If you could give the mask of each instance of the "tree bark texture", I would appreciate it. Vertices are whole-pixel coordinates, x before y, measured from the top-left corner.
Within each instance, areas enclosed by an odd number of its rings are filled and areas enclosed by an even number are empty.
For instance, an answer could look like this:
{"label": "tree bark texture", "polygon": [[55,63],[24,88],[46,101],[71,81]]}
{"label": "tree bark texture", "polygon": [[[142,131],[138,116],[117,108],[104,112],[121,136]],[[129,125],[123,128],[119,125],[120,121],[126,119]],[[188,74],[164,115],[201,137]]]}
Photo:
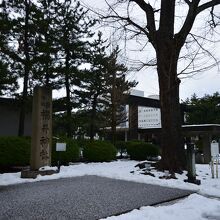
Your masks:
{"label": "tree bark texture", "polygon": [[179,90],[180,80],[177,74],[177,66],[180,52],[182,45],[181,37],[177,38],[174,34],[174,29],[175,7],[176,1],[172,0],[161,0],[160,23],[159,28],[154,35],[152,43],[154,47],[156,52],[157,62],[157,70],[159,83],[160,93],[161,115],[161,120],[162,128],[161,139],[162,159],[159,164],[163,170],[167,169],[172,173],[177,172],[181,172],[185,168],[184,151],[183,138],[181,132],[181,115],[179,99]]}
{"label": "tree bark texture", "polygon": [[170,171],[171,173],[176,172],[180,172],[185,167],[184,156],[183,140],[181,132],[181,114],[179,100],[179,89],[180,81],[177,75],[177,65],[179,54],[179,49],[175,46],[174,39],[161,40],[157,42],[158,49],[156,50],[158,67],[157,67],[159,83],[160,91],[161,114],[162,132],[161,137],[162,159],[160,163],[161,167]]}

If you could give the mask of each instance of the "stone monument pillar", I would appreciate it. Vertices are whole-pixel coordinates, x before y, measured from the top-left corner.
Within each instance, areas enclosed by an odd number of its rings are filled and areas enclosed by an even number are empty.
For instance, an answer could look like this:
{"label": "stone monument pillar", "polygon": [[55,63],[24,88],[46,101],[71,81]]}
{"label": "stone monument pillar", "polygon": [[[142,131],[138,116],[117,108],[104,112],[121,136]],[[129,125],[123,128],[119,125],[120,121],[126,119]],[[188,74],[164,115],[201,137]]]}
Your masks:
{"label": "stone monument pillar", "polygon": [[52,89],[47,87],[34,87],[34,93],[32,109],[32,125],[31,148],[30,170],[24,170],[20,173],[22,178],[36,178],[38,174],[43,175],[49,175],[57,172],[53,170],[39,170],[39,168],[46,166],[50,166],[51,164],[52,137]]}
{"label": "stone monument pillar", "polygon": [[31,154],[30,169],[33,170],[37,170],[41,167],[46,166],[50,166],[51,164],[51,157],[52,135],[52,92],[51,88],[43,87],[35,87],[34,92],[33,102],[32,119],[32,127],[31,150]]}

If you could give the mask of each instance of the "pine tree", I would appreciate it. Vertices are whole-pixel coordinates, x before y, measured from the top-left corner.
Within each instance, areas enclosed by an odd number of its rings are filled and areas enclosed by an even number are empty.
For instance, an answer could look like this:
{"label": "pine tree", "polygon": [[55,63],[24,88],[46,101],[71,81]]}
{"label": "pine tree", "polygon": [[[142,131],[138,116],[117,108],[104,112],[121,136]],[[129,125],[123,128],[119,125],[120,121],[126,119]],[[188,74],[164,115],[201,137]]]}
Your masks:
{"label": "pine tree", "polygon": [[126,80],[126,76],[128,72],[128,71],[125,65],[123,64],[118,63],[118,57],[120,52],[119,47],[116,47],[112,52],[108,58],[107,60],[106,79],[106,84],[108,88],[107,98],[109,105],[108,103],[108,108],[107,113],[109,113],[110,117],[109,117],[112,133],[112,141],[115,145],[116,137],[116,126],[126,121],[127,117],[125,109],[125,94],[128,94],[130,89],[136,86],[138,82],[132,81],[130,81]]}
{"label": "pine tree", "polygon": [[35,81],[35,84],[49,86],[55,89],[60,89],[62,86],[58,80],[57,65],[58,59],[57,59],[59,48],[56,41],[56,30],[55,25],[57,14],[57,10],[58,4],[56,0],[42,0],[38,1],[37,8],[34,19],[37,26],[37,35],[35,41],[35,56],[33,66],[33,77]]}
{"label": "pine tree", "polygon": [[9,95],[14,94],[14,92],[18,89],[17,76],[11,73],[8,69],[7,64],[3,63],[5,62],[0,61],[0,95]]}
{"label": "pine tree", "polygon": [[[0,95],[13,95],[16,90],[18,87],[17,79],[18,77],[15,71],[9,71],[9,69],[13,68],[13,64],[12,59],[1,51],[0,49]],[[6,47],[4,46],[7,45],[7,39],[9,35],[8,27],[9,23],[8,18],[8,13],[6,9],[6,4],[4,0],[0,5],[0,48]]]}
{"label": "pine tree", "polygon": [[66,91],[65,105],[66,103],[67,127],[67,136],[72,136],[73,133],[72,130],[71,112],[73,107],[77,107],[75,105],[73,93],[74,91],[74,86],[79,86],[80,82],[79,67],[82,63],[85,58],[85,55],[89,45],[87,39],[93,36],[93,34],[89,29],[96,23],[88,17],[87,12],[80,4],[78,1],[67,0],[63,2],[58,0],[58,7],[56,7],[56,21],[55,25],[56,35],[56,41],[59,48],[58,57],[59,62],[57,70],[60,74],[59,75],[64,86]]}
{"label": "pine tree", "polygon": [[220,94],[217,92],[212,95],[204,95],[203,97],[199,98],[194,93],[191,98],[186,102],[185,103],[189,105],[191,109],[191,111],[187,112],[186,117],[186,123],[189,124],[219,124],[220,122],[220,105],[219,107],[220,99]]}
{"label": "pine tree", "polygon": [[28,83],[30,78],[31,72],[31,66],[33,58],[33,47],[35,35],[35,25],[32,19],[35,12],[36,6],[32,1],[28,0],[23,1],[19,0],[10,0],[4,1],[3,8],[4,14],[7,14],[8,16],[3,18],[4,28],[6,34],[7,32],[7,37],[4,42],[1,46],[1,53],[13,60],[13,69],[11,69],[23,79],[23,89],[21,97],[21,103],[19,123],[19,129],[18,133],[21,137],[24,133],[24,124],[25,116],[28,94]]}
{"label": "pine tree", "polygon": [[106,105],[105,94],[107,91],[105,79],[107,59],[105,42],[102,38],[102,34],[100,31],[98,34],[98,38],[94,40],[94,41],[91,45],[89,56],[87,58],[88,63],[90,64],[90,68],[82,71],[81,75],[83,76],[80,87],[80,90],[76,91],[78,98],[79,102],[82,103],[82,107],[87,113],[88,123],[89,129],[88,127],[90,139],[93,140],[95,133],[104,121],[103,114]]}

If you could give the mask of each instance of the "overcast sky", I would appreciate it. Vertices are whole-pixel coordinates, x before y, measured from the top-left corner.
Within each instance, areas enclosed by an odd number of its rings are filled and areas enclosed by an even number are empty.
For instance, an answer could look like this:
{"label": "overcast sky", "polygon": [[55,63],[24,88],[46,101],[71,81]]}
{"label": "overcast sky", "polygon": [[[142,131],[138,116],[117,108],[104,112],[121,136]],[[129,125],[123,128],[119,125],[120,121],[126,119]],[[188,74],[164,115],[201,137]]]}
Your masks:
{"label": "overcast sky", "polygon": [[[180,93],[180,98],[183,100],[195,93],[200,97],[206,94],[212,94],[217,91],[220,92],[220,71],[218,71],[218,68],[212,68],[214,69],[201,73],[196,74],[192,77],[181,80]],[[129,76],[130,79],[136,79],[139,83],[136,88],[144,91],[146,96],[159,93],[158,84],[157,74],[155,69],[143,69],[138,72],[132,72]],[[104,9],[107,7],[104,0],[82,0],[81,3],[90,7],[94,9],[98,8],[100,9]],[[145,51],[141,52],[143,53],[132,51],[131,48],[126,51],[126,55],[127,55],[133,59],[140,59],[147,60],[145,59],[149,54]],[[220,58],[220,45],[215,44],[213,48],[215,48],[215,55],[216,55]],[[105,32],[105,36],[109,38],[111,36],[111,32],[108,32],[109,29],[105,27],[105,29],[101,28],[100,30]],[[218,6],[215,10],[220,14],[220,7]],[[134,41],[129,45],[137,46]],[[123,49],[124,47],[123,42],[121,42],[120,45]],[[140,18],[140,14],[138,11],[138,18]],[[206,16],[204,13],[202,16]],[[114,37],[112,40],[114,41]],[[182,8],[179,9],[182,10]],[[129,46],[126,47],[129,48]]]}

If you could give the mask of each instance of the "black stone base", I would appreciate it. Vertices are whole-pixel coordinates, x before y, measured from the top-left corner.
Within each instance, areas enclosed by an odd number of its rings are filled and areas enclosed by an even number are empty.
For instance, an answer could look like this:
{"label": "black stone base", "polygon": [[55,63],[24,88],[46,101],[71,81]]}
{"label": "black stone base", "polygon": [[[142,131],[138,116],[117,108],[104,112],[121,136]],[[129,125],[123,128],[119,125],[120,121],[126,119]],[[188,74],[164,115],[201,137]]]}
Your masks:
{"label": "black stone base", "polygon": [[50,175],[54,174],[59,173],[59,170],[48,170],[38,171],[26,170],[22,170],[21,173],[21,178],[30,178],[34,179],[39,175],[43,176],[46,175]]}

